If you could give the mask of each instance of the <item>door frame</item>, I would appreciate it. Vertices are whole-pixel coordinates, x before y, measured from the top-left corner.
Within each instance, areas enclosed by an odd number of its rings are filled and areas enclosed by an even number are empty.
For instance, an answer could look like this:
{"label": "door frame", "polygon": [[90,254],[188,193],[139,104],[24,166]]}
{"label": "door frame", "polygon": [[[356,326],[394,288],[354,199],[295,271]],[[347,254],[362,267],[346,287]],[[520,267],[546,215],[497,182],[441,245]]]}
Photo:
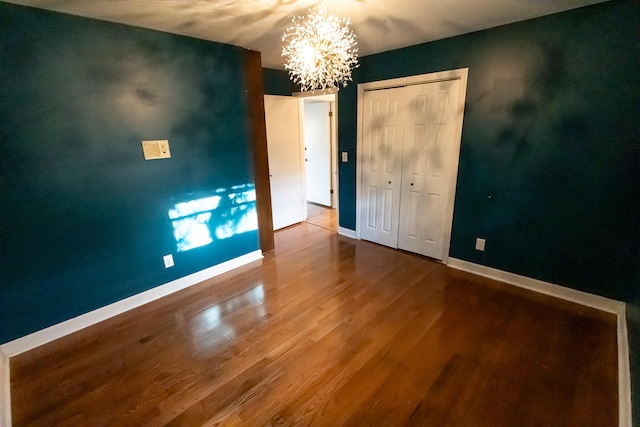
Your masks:
{"label": "door frame", "polygon": [[[299,117],[303,158],[304,164],[304,149],[305,145],[304,136],[304,108],[305,100],[312,98],[315,100],[330,102],[331,119],[330,121],[331,125],[330,133],[331,139],[331,186],[333,190],[331,207],[336,209],[336,214],[339,215],[339,204],[338,202],[339,186],[337,170],[338,158],[337,150],[338,142],[338,101],[337,103],[338,91],[336,88],[306,92],[299,92],[293,93],[294,97],[298,98],[299,102]],[[307,179],[306,172],[306,166],[305,164],[304,173],[305,184]],[[305,202],[306,200],[306,185],[305,187]]]}
{"label": "door frame", "polygon": [[448,262],[453,218],[454,203],[456,191],[457,177],[464,111],[466,100],[466,92],[468,76],[468,68],[461,68],[452,70],[378,81],[358,84],[357,91],[357,144],[356,149],[357,155],[356,172],[356,238],[361,240],[361,226],[360,222],[362,205],[362,196],[361,191],[363,158],[362,157],[363,135],[363,117],[364,93],[369,91],[395,88],[399,87],[459,79],[461,83],[460,88],[460,110],[455,126],[453,156],[451,167],[449,192],[447,199],[445,218],[442,263],[447,264]]}

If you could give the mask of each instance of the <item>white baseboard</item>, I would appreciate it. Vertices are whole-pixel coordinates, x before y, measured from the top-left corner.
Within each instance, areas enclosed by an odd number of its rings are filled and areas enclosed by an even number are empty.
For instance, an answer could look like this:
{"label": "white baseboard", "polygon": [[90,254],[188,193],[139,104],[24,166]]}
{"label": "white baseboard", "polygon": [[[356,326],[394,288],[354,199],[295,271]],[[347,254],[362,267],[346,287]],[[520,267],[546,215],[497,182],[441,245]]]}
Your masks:
{"label": "white baseboard", "polygon": [[262,258],[262,252],[258,250],[181,278],[103,307],[36,332],[1,345],[0,350],[9,358],[25,352],[115,316],[201,282]]}
{"label": "white baseboard", "polygon": [[338,234],[340,235],[354,239],[356,239],[356,234],[355,230],[347,229],[349,228],[338,227]]}
{"label": "white baseboard", "polygon": [[626,305],[622,302],[535,279],[458,259],[449,257],[447,265],[453,268],[496,280],[537,292],[607,312],[617,314],[617,337],[619,401],[619,427],[632,427],[632,412],[628,336],[626,318]]}
{"label": "white baseboard", "polygon": [[0,345],[0,427],[11,427],[10,371],[10,358],[115,316],[145,304],[247,264],[263,258],[262,252],[258,250],[184,277],[90,312],[4,344]]}
{"label": "white baseboard", "polygon": [[453,268],[465,271],[481,276],[486,277],[540,293],[552,296],[610,313],[619,314],[624,308],[624,303],[607,298],[554,284],[485,266],[454,258],[449,258],[447,265]]}
{"label": "white baseboard", "polygon": [[9,358],[0,350],[0,426],[11,426],[11,410],[10,387],[10,381]]}
{"label": "white baseboard", "polygon": [[629,352],[628,333],[626,317],[626,306],[624,306],[621,314],[619,314],[617,319],[618,327],[617,329],[618,333],[617,339],[618,345],[618,374],[619,396],[619,427],[632,427],[632,407],[631,388],[630,367]]}

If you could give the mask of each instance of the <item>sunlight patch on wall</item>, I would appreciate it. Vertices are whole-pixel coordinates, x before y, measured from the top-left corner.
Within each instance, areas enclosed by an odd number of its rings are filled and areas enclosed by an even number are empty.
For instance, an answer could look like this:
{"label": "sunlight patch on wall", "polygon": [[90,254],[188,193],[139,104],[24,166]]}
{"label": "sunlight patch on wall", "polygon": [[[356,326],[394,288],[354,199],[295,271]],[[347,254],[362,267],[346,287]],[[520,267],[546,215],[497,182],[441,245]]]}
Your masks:
{"label": "sunlight patch on wall", "polygon": [[229,189],[221,188],[214,191],[215,195],[193,199],[177,203],[168,212],[169,217],[172,221],[173,233],[179,253],[214,243],[214,239],[220,240],[258,229],[255,187],[252,183],[233,186]]}

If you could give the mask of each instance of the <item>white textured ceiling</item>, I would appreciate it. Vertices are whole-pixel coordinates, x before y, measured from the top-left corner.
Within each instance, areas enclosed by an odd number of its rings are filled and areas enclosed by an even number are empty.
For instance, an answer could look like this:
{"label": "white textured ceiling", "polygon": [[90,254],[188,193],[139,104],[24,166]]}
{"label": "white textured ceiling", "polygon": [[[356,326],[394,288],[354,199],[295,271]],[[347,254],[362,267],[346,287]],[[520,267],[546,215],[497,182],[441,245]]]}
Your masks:
{"label": "white textured ceiling", "polygon": [[[318,0],[10,0],[9,2],[178,34],[235,45],[262,52],[263,67],[282,69],[281,37],[294,15],[304,15]],[[431,41],[601,2],[605,0],[325,0],[324,4],[341,16],[350,17],[353,31],[357,36],[360,56]]]}

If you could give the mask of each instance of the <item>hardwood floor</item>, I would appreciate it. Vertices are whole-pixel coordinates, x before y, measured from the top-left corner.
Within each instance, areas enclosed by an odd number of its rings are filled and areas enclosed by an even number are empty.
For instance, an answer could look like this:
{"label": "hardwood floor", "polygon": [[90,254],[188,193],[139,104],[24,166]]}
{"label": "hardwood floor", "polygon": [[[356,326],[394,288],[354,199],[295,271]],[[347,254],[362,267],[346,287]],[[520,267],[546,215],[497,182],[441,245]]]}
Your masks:
{"label": "hardwood floor", "polygon": [[429,259],[341,236],[317,225],[303,223],[276,233],[276,251],[266,258],[14,358],[11,364],[12,405],[14,426],[131,426],[135,425],[208,426],[316,425],[449,426],[617,426],[617,368],[615,316],[454,270]]}
{"label": "hardwood floor", "polygon": [[306,222],[334,231],[338,231],[338,227],[337,214],[336,209],[318,205],[313,203],[308,203],[307,206],[308,218]]}

